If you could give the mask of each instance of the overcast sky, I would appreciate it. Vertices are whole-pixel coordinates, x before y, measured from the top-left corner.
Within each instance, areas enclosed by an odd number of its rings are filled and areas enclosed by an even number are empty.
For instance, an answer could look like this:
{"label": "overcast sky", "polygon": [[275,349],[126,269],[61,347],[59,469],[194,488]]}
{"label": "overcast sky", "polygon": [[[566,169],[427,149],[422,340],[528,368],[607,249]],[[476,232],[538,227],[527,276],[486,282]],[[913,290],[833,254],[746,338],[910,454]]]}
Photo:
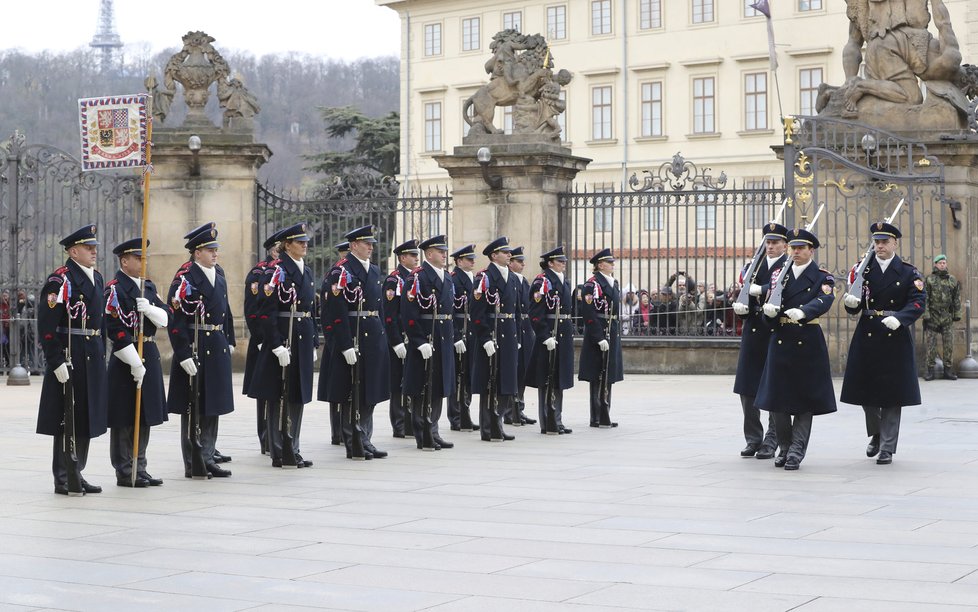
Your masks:
{"label": "overcast sky", "polygon": [[[147,43],[154,52],[182,45],[181,37],[190,30],[203,30],[216,39],[215,45],[219,51],[249,51],[256,56],[293,51],[318,56],[349,60],[384,55],[399,55],[400,27],[397,12],[376,6],[372,0],[158,0],[152,3],[141,0],[114,0],[115,27],[124,44]],[[96,31],[100,0],[17,0],[3,2],[0,13],[6,26],[0,36],[0,49],[18,48],[28,52],[74,50],[88,45]]]}

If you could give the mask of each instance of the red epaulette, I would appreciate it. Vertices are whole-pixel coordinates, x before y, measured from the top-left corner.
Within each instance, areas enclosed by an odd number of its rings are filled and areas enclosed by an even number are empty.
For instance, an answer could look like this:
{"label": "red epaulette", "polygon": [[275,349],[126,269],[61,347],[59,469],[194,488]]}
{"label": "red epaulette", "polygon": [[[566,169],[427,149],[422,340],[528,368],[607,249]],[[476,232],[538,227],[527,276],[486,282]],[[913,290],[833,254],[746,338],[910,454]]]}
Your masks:
{"label": "red epaulette", "polygon": [[114,278],[106,284],[106,287],[110,287],[116,285],[118,282],[118,280]]}
{"label": "red epaulette", "polygon": [[414,274],[418,273],[423,269],[422,266],[418,266],[411,271],[412,274]]}
{"label": "red epaulette", "polygon": [[55,275],[62,275],[66,274],[68,270],[68,266],[62,266],[55,270],[52,274],[52,276]]}
{"label": "red epaulette", "polygon": [[280,258],[277,258],[267,262],[266,267],[270,267],[279,265],[282,261]]}
{"label": "red epaulette", "polygon": [[348,261],[346,257],[345,257],[336,262],[335,266],[340,266],[344,265],[348,263]]}

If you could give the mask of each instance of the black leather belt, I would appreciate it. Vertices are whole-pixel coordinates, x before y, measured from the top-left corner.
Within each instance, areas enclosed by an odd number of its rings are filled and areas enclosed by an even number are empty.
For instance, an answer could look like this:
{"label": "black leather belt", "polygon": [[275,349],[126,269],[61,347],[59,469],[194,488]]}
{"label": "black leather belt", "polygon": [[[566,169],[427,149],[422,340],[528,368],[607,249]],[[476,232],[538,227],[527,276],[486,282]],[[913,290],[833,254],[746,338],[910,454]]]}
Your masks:
{"label": "black leather belt", "polygon": [[440,321],[449,320],[453,317],[449,314],[423,314],[419,317],[424,320],[436,320]]}
{"label": "black leather belt", "polygon": [[223,325],[203,324],[198,324],[196,325],[191,325],[190,328],[199,331],[203,331],[207,332],[214,331],[223,331]]}
{"label": "black leather belt", "polygon": [[364,310],[357,310],[355,311],[349,311],[347,316],[356,317],[379,317],[379,311],[375,310],[366,311]]}
{"label": "black leather belt", "polygon": [[74,328],[60,327],[55,328],[57,332],[66,334],[89,337],[99,335],[101,331],[85,328]]}
{"label": "black leather belt", "polygon": [[278,312],[278,317],[285,318],[293,317],[296,318],[311,317],[311,312],[297,312],[293,313],[289,312]]}
{"label": "black leather belt", "polygon": [[555,319],[558,320],[568,320],[572,318],[572,314],[547,314],[545,318],[553,320]]}

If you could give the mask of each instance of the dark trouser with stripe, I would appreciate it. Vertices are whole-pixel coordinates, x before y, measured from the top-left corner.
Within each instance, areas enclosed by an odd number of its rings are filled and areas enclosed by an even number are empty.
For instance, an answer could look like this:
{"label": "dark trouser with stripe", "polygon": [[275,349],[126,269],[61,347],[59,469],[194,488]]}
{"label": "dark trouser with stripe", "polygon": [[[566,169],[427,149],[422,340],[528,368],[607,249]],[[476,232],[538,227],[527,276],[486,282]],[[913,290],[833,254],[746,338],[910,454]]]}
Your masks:
{"label": "dark trouser with stripe", "polygon": [[329,417],[331,437],[331,444],[343,444],[343,436],[342,411],[341,404],[337,403],[329,403]]}
{"label": "dark trouser with stripe", "polygon": [[[67,485],[67,469],[64,463],[64,435],[60,434],[53,437],[53,454],[52,469],[55,485]],[[75,448],[76,452],[78,469],[79,473],[86,468],[89,449],[90,439],[76,436],[76,443]]]}
{"label": "dark trouser with stripe", "polygon": [[[542,433],[547,433],[547,415],[546,410],[549,401],[546,386],[538,388],[538,400],[539,404],[538,413],[538,421]],[[563,428],[562,419],[562,408],[563,390],[558,387],[554,388],[554,401],[555,419],[558,433]]]}
{"label": "dark trouser with stripe", "polygon": [[[216,465],[214,458],[219,417],[217,416],[208,416],[200,415],[200,442],[202,449],[202,454],[205,465]],[[189,440],[186,435],[188,424],[188,415],[184,411],[181,415],[181,447],[185,470],[190,472],[191,466],[191,445]]]}
{"label": "dark trouser with stripe", "polygon": [[266,430],[268,416],[266,412],[266,400],[258,399],[257,402],[257,433],[260,445],[260,449],[263,455],[268,451],[268,442]]}
{"label": "dark trouser with stripe", "polygon": [[[110,433],[110,460],[116,472],[117,478],[131,478],[133,460],[132,453],[134,425],[122,427],[112,427]],[[141,423],[139,434],[139,445],[136,466],[137,474],[147,470],[146,450],[150,435],[150,427]]]}
{"label": "dark trouser with stripe", "polygon": [[[471,384],[470,380],[468,376],[463,376],[461,385],[454,385],[452,394],[448,399],[448,419],[452,428],[458,428],[464,426],[471,428],[472,420],[471,421],[470,409],[472,401]],[[458,359],[455,366],[458,367]],[[460,393],[459,386],[462,388]],[[458,400],[461,395],[461,401]]]}
{"label": "dark trouser with stripe", "polygon": [[609,384],[607,390],[607,398],[602,397],[602,386],[596,382],[590,382],[590,426],[611,426],[610,411],[610,407],[613,385]]}
{"label": "dark trouser with stripe", "polygon": [[768,412],[768,426],[766,435],[760,416],[761,411],[754,407],[754,397],[744,395],[740,395],[744,418],[743,428],[746,444],[761,448],[767,448],[773,451],[778,445],[776,432],[775,421],[773,413]]}
{"label": "dark trouser with stripe", "polygon": [[896,453],[900,427],[902,407],[898,406],[885,407],[871,406],[863,406],[866,419],[866,427],[867,435],[873,437],[879,436],[880,450],[885,452]]}
{"label": "dark trouser with stripe", "polygon": [[[282,460],[282,437],[279,419],[280,407],[279,402],[267,401],[267,433],[269,444],[269,451],[273,460]],[[300,433],[304,407],[303,403],[289,402],[287,406],[287,416],[290,422],[289,433],[292,439],[293,450],[295,454],[300,454]]]}
{"label": "dark trouser with stripe", "polygon": [[813,414],[809,413],[794,415],[779,413],[775,413],[774,417],[778,441],[782,451],[786,453],[788,458],[796,458],[800,463],[805,457],[811,433]]}

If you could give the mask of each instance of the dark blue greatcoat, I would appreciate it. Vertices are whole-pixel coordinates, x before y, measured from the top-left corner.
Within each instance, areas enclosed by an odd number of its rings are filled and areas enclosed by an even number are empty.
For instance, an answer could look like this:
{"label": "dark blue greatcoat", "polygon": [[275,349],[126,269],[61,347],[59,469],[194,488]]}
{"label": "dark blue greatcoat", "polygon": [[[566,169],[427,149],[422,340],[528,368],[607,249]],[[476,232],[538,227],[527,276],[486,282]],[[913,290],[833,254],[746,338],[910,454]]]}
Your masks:
{"label": "dark blue greatcoat", "polygon": [[[217,269],[213,286],[197,264],[189,262],[181,267],[170,286],[167,299],[174,313],[173,322],[168,332],[173,350],[169,391],[167,399],[169,413],[184,414],[190,401],[190,378],[178,363],[192,356],[196,336],[201,415],[211,417],[230,413],[234,410],[229,346],[235,344],[233,319],[228,300],[227,284],[222,271]],[[200,317],[201,325],[219,325],[222,329],[210,331],[195,330],[195,308],[202,303],[203,312]],[[184,278],[192,289],[190,295],[180,300],[176,295],[181,283]]]}
{"label": "dark blue greatcoat", "polygon": [[579,304],[584,325],[584,332],[579,367],[579,380],[596,383],[600,382],[604,360],[604,356],[598,344],[603,338],[609,341],[608,384],[623,380],[620,315],[621,311],[621,295],[617,279],[612,284],[603,274],[597,273],[584,284]]}
{"label": "dark blue greatcoat", "polygon": [[[335,403],[349,402],[352,382],[352,371],[342,355],[343,351],[354,347],[354,336],[359,325],[359,357],[362,400],[369,406],[388,400],[390,396],[388,347],[383,323],[385,298],[382,285],[384,278],[379,268],[371,263],[368,270],[355,257],[349,256],[337,262],[327,275],[325,285],[328,297],[324,302],[322,322],[329,352],[328,356],[329,366],[325,400]],[[375,311],[377,316],[359,317],[349,315],[355,311]]]}
{"label": "dark blue greatcoat", "polygon": [[249,389],[249,397],[277,402],[282,396],[282,370],[277,358],[272,352],[274,348],[285,345],[288,338],[290,317],[291,308],[294,298],[296,317],[292,318],[291,357],[289,368],[289,402],[306,404],[312,401],[313,372],[313,353],[319,345],[313,315],[316,292],[312,271],[307,264],[301,273],[296,262],[287,256],[269,263],[261,283],[261,292],[258,304],[258,320],[261,327],[262,347],[257,360],[253,381]]}
{"label": "dark blue greatcoat", "polygon": [[246,276],[244,290],[244,315],[250,336],[247,350],[242,391],[244,395],[248,394],[259,352],[258,346],[262,343],[261,326],[258,320],[258,303],[263,290],[262,279],[267,270],[267,264],[274,259],[270,256],[264,260],[257,262]]}
{"label": "dark blue greatcoat", "polygon": [[[402,296],[400,309],[403,327],[408,337],[408,351],[404,369],[404,393],[410,396],[420,396],[426,383],[425,362],[417,348],[428,341],[433,345],[434,353],[431,359],[432,375],[431,396],[434,400],[452,396],[455,379],[455,356],[453,343],[462,336],[456,334],[452,319],[454,301],[454,284],[451,276],[446,272],[443,280],[439,278],[437,272],[428,262],[424,262],[408,279]],[[435,319],[434,315],[447,318]]]}
{"label": "dark blue greatcoat", "polygon": [[470,312],[472,301],[473,282],[466,272],[456,267],[451,274],[454,287],[454,297],[453,319],[457,339],[465,340],[467,350],[463,357],[467,362],[468,372],[471,373],[474,363],[476,347],[476,339],[474,327],[471,322]]}
{"label": "dark blue greatcoat", "polygon": [[[826,342],[820,325],[807,323],[828,312],[834,302],[834,277],[829,273],[820,270],[813,260],[796,279],[789,263],[784,266],[782,273],[788,275],[782,295],[782,310],[775,319],[765,317],[773,328],[766,361],[760,380],[754,406],[759,409],[795,415],[804,413],[825,414],[837,411]],[[801,309],[805,316],[799,323],[785,322],[784,312],[793,308]]]}
{"label": "dark blue greatcoat", "polygon": [[[111,313],[105,317],[107,338],[111,341],[113,354],[108,363],[108,387],[111,391],[111,400],[108,404],[108,426],[113,427],[128,427],[133,426],[136,389],[130,366],[115,357],[114,353],[130,345],[136,345],[138,336],[139,316],[136,307],[136,298],[141,297],[138,285],[128,276],[120,270],[106,288],[105,294],[106,304],[110,305],[113,293],[118,301],[118,312],[107,306]],[[158,425],[168,420],[166,400],[161,360],[157,341],[165,339],[166,329],[156,338],[157,328],[149,318],[144,317],[143,324],[144,338],[153,338],[155,342],[143,342],[143,361],[146,368],[141,390],[141,424],[149,426]],[[173,321],[172,311],[161,299],[153,282],[146,279],[145,297],[152,305],[162,308],[167,314],[168,325]]]}
{"label": "dark blue greatcoat", "polygon": [[76,433],[80,438],[94,438],[105,432],[107,425],[107,385],[103,323],[104,310],[103,279],[98,271],[94,271],[94,284],[72,259],[50,275],[42,288],[41,297],[47,301],[37,306],[38,337],[47,363],[41,391],[36,433],[56,436],[61,433],[64,409],[64,387],[55,377],[54,370],[64,362],[70,336],[57,330],[69,327],[66,305],[56,301],[65,281],[69,283],[71,294],[69,299],[74,317],[69,324],[71,328],[85,328],[99,332],[93,336],[70,335],[72,373],[70,377],[75,401]]}
{"label": "dark blue greatcoat", "polygon": [[[864,284],[861,303],[855,308],[845,307],[849,314],[860,316],[852,337],[840,399],[845,403],[858,405],[887,407],[917,405],[921,403],[915,356],[914,343],[911,326],[924,313],[926,300],[924,280],[916,268],[895,255],[886,272],[882,273],[874,254],[864,274]],[[891,330],[881,323],[890,313],[902,323],[896,330]],[[857,289],[849,291],[856,295],[860,295]],[[890,311],[880,315],[875,311]]]}
{"label": "dark blue greatcoat", "polygon": [[749,296],[748,314],[739,317],[743,320],[743,329],[734,388],[734,393],[755,398],[761,374],[766,360],[768,348],[773,331],[772,327],[764,322],[762,307],[770,288],[772,272],[781,269],[787,260],[787,255],[781,255],[769,269],[767,259],[763,256],[754,279],[742,279],[745,284],[753,283],[762,286],[761,297]]}
{"label": "dark blue greatcoat", "polygon": [[398,265],[387,277],[383,286],[385,299],[384,304],[384,326],[390,348],[388,354],[390,362],[389,378],[391,394],[400,393],[404,369],[404,362],[393,352],[393,347],[403,342],[407,344],[400,313],[401,301],[406,281],[413,272],[402,265]]}
{"label": "dark blue greatcoat", "polygon": [[[471,322],[476,336],[472,374],[472,394],[485,394],[488,388],[489,372],[489,358],[483,348],[484,344],[490,340],[495,328],[497,348],[495,359],[498,365],[497,376],[497,390],[500,395],[515,395],[518,390],[518,345],[519,341],[518,318],[521,308],[519,278],[511,272],[505,282],[496,264],[491,264],[488,268],[475,276],[470,312]],[[494,317],[497,302],[501,313],[510,317]]]}
{"label": "dark blue greatcoat", "polygon": [[530,365],[532,360],[535,343],[534,327],[529,315],[530,301],[530,283],[521,274],[520,285],[520,322],[519,329],[520,333],[519,340],[520,346],[519,350],[518,375],[520,383],[525,386]]}
{"label": "dark blue greatcoat", "polygon": [[[573,309],[573,298],[570,285],[566,278],[562,283],[553,271],[547,270],[535,278],[531,286],[531,297],[529,307],[530,319],[533,325],[535,334],[535,346],[526,380],[529,387],[542,388],[546,386],[550,367],[550,353],[543,344],[546,339],[554,336],[555,323],[557,344],[555,357],[559,389],[568,389],[574,386],[574,323],[570,317]],[[556,319],[556,314],[567,315],[565,319]]]}

